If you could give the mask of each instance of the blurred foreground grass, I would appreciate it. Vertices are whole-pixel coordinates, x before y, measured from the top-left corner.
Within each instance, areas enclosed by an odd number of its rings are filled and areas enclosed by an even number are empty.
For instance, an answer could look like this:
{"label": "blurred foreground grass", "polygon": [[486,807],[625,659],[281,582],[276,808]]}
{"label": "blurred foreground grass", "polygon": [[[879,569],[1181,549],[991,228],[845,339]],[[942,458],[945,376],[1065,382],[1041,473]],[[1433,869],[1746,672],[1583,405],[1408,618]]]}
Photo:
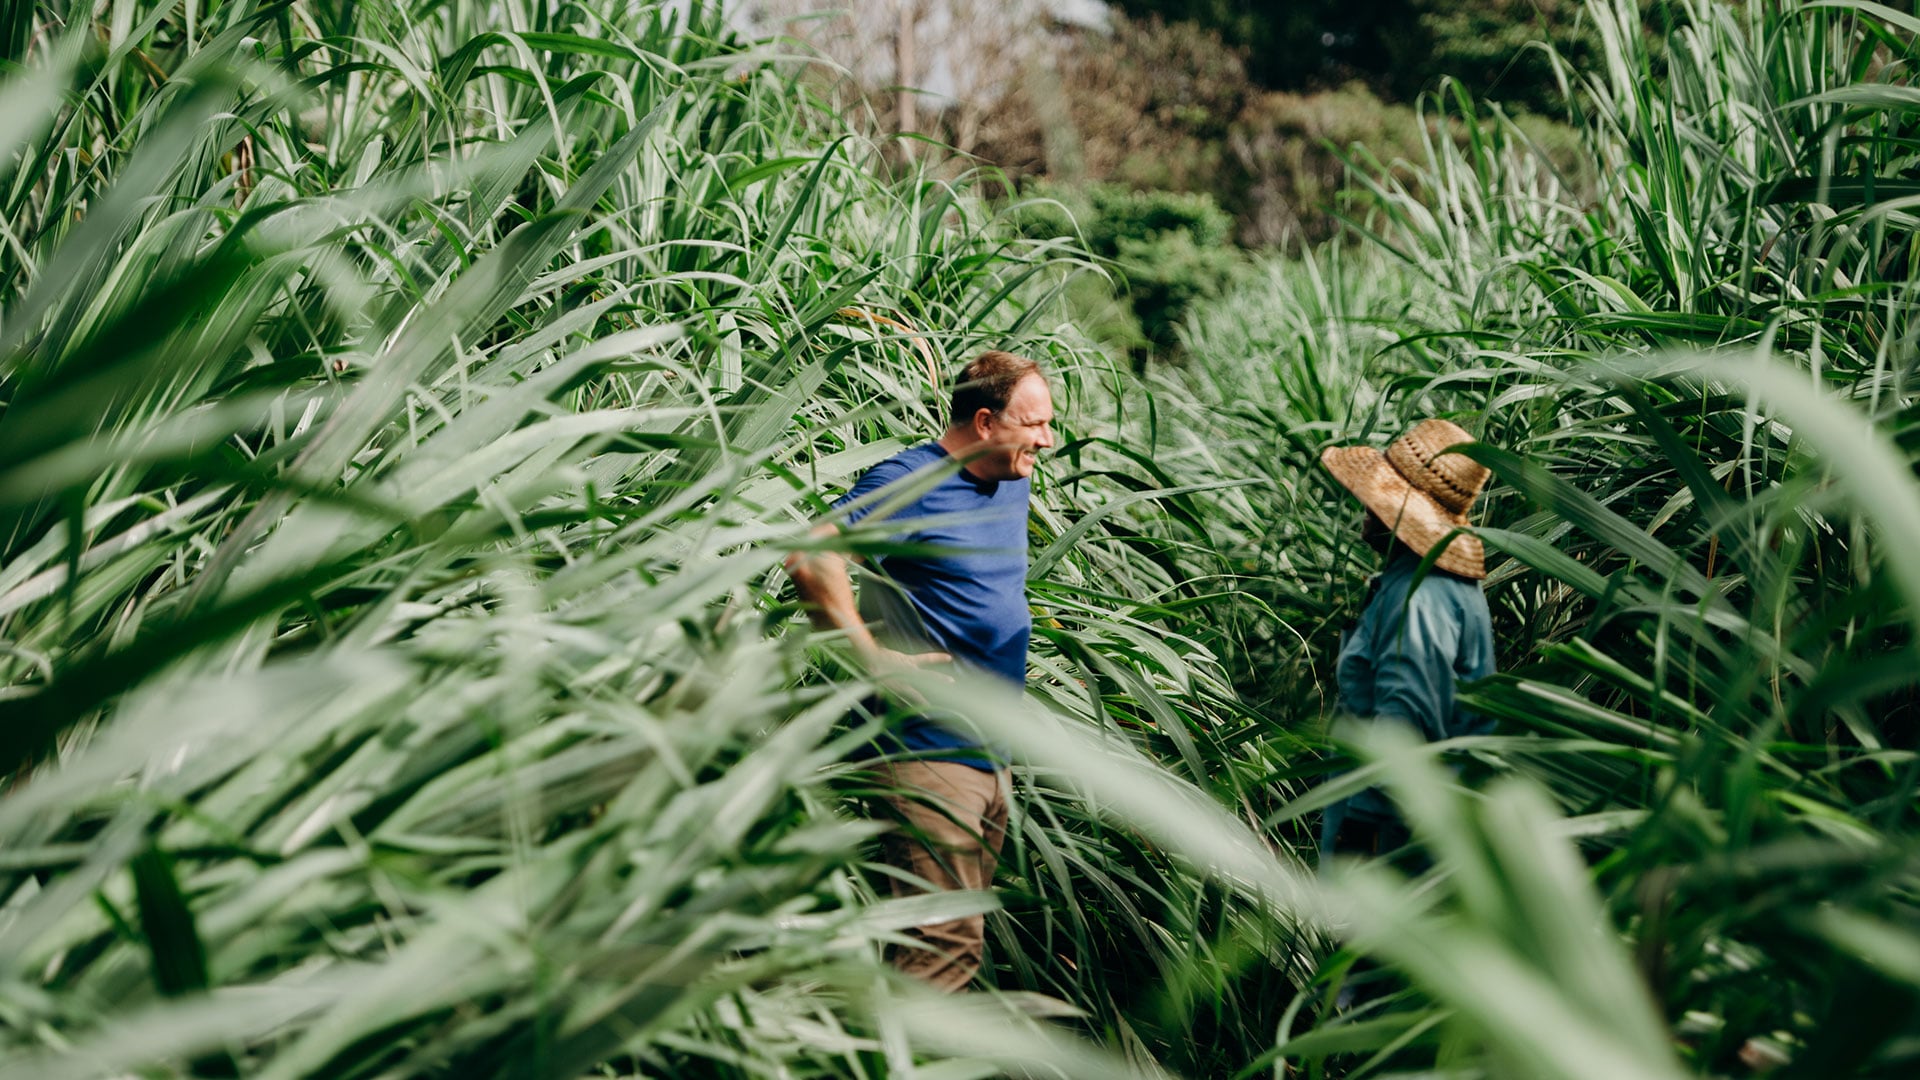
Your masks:
{"label": "blurred foreground grass", "polygon": [[[1137,382],[1087,347],[1055,302],[1097,264],[1068,239],[1018,239],[967,186],[899,172],[864,130],[812,102],[780,44],[732,40],[712,11],[683,5],[124,4],[11,7],[0,107],[0,647],[0,1018],[1,1076],[552,1076],[1425,1075],[1594,1078],[1744,1074],[1771,1057],[1796,1076],[1904,1076],[1919,1053],[1920,929],[1913,902],[1916,548],[1910,185],[1912,17],[1863,3],[1734,8],[1697,1],[1654,67],[1629,6],[1588,5],[1608,44],[1605,70],[1568,73],[1602,182],[1597,203],[1577,206],[1520,128],[1450,95],[1415,181],[1375,180],[1350,242],[1271,269],[1186,317],[1187,366]],[[1035,681],[1024,701],[935,686],[1027,755],[999,896],[875,901],[844,710],[868,689],[833,646],[799,636],[777,564],[832,489],[937,427],[944,372],[989,345],[1036,354],[1058,371],[1067,438],[1035,493]],[[1328,786],[1321,662],[1361,589],[1357,519],[1312,465],[1326,441],[1381,437],[1432,411],[1463,419],[1501,480],[1484,521],[1507,673],[1472,690],[1503,733],[1445,748],[1404,747]],[[1296,853],[1319,805],[1385,775],[1439,866],[1411,883],[1377,867],[1315,876]],[[932,1002],[885,977],[874,944],[917,919],[986,904],[1001,994]],[[1363,1012],[1331,1015],[1347,934],[1383,957],[1406,988]]]}

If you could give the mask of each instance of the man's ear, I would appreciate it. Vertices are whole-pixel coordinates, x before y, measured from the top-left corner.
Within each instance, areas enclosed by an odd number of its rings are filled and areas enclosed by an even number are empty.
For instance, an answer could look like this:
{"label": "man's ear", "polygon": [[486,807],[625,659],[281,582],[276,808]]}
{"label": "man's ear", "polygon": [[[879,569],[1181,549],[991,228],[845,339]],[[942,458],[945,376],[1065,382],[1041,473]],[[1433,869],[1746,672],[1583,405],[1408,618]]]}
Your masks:
{"label": "man's ear", "polygon": [[974,415],[972,425],[975,436],[982,439],[986,438],[993,414],[992,410],[982,406]]}

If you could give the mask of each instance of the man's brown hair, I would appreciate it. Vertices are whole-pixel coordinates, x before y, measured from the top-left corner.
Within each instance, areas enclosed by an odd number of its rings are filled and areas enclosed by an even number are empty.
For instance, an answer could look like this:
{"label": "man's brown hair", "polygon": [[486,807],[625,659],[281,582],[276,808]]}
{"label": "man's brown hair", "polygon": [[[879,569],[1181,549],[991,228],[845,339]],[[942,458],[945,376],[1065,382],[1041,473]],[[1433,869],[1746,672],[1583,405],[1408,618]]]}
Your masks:
{"label": "man's brown hair", "polygon": [[961,372],[950,401],[950,423],[954,425],[970,424],[979,409],[985,408],[996,414],[1004,410],[1016,386],[1030,376],[1045,376],[1037,361],[1004,351],[990,350],[970,361]]}

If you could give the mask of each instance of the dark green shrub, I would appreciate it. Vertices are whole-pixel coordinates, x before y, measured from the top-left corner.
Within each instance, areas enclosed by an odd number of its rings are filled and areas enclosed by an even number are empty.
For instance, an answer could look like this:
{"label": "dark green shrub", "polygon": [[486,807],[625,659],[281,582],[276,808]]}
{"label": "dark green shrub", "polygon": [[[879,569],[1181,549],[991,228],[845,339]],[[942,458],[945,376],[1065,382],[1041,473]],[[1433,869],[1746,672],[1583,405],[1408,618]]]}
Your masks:
{"label": "dark green shrub", "polygon": [[1010,209],[1008,215],[1017,230],[1029,237],[1078,236],[1093,254],[1108,262],[1117,271],[1112,291],[1085,290],[1075,297],[1077,312],[1099,340],[1111,348],[1126,350],[1140,364],[1153,350],[1168,351],[1176,346],[1175,330],[1195,301],[1220,295],[1238,275],[1246,260],[1231,241],[1232,219],[1211,196],[1197,193],[1129,190],[1113,184],[1096,184],[1079,191],[1038,184],[1029,192],[1036,197]]}
{"label": "dark green shrub", "polygon": [[1237,250],[1223,243],[1201,244],[1191,231],[1177,229],[1159,232],[1146,239],[1124,238],[1119,243],[1119,264],[1127,278],[1128,292],[1143,335],[1156,347],[1171,350],[1177,343],[1174,329],[1183,323],[1194,302],[1218,296],[1234,281],[1246,263]]}
{"label": "dark green shrub", "polygon": [[1232,220],[1209,194],[1162,191],[1132,191],[1111,184],[1091,185],[1088,195],[1093,215],[1086,223],[1087,239],[1095,253],[1107,257],[1119,256],[1125,243],[1150,241],[1171,233],[1186,233],[1198,247],[1227,245]]}

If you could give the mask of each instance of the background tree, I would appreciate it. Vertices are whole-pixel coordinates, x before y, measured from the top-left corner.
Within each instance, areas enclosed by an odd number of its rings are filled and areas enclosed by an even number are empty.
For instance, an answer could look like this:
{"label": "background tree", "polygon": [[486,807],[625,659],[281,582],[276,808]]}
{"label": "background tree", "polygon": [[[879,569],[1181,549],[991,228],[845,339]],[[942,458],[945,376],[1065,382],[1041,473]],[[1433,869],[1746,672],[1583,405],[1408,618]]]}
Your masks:
{"label": "background tree", "polygon": [[[1359,80],[1388,101],[1409,102],[1447,77],[1458,79],[1476,94],[1514,109],[1553,113],[1565,109],[1565,98],[1543,42],[1577,69],[1593,56],[1598,41],[1580,0],[1300,0],[1282,5],[1246,0],[1116,0],[1115,6],[1129,14],[1189,23],[1217,34],[1226,45],[1245,51],[1248,75],[1263,88],[1309,92]],[[1659,31],[1671,20],[1674,6],[1662,0],[1644,4],[1646,29]]]}
{"label": "background tree", "polygon": [[[1058,0],[856,0],[827,4],[816,0],[746,0],[734,14],[751,32],[779,34],[800,41],[826,59],[842,75],[839,97],[874,108],[887,128],[902,133],[929,133],[951,142],[955,148],[968,153],[976,139],[982,116],[1025,79],[1035,58],[1050,45],[1046,25],[1060,7]],[[814,77],[834,81],[831,73],[820,71]]]}

